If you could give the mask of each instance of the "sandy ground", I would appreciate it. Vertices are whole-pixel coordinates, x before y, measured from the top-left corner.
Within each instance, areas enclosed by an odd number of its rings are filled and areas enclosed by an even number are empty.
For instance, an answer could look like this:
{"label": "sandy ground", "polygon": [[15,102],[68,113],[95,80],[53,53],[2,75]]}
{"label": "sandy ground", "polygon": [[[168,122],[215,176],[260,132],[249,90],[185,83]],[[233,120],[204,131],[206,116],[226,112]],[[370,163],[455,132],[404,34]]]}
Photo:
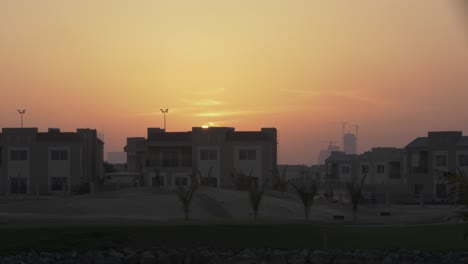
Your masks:
{"label": "sandy ground", "polygon": [[[149,223],[157,221],[172,222],[183,218],[182,208],[173,190],[162,188],[140,188],[110,192],[76,196],[48,197],[0,197],[0,224],[4,225],[27,224],[66,224]],[[194,197],[190,217],[195,220],[210,222],[249,221],[253,215],[248,199],[248,192],[200,187]],[[359,223],[364,224],[407,225],[416,224],[439,223],[444,222],[446,218],[454,216],[456,212],[456,208],[452,206],[440,205],[428,205],[423,208],[416,205],[393,205],[389,207],[382,205],[361,205],[359,209],[357,219]],[[294,193],[281,194],[273,191],[267,191],[260,206],[259,221],[269,221],[298,222],[304,220],[304,208]],[[333,215],[345,215],[345,223],[352,222],[352,213],[350,204],[344,203],[334,203],[318,198],[311,210],[311,222],[322,223],[338,223],[343,221],[333,221]],[[391,212],[390,216],[379,216],[382,211]]]}

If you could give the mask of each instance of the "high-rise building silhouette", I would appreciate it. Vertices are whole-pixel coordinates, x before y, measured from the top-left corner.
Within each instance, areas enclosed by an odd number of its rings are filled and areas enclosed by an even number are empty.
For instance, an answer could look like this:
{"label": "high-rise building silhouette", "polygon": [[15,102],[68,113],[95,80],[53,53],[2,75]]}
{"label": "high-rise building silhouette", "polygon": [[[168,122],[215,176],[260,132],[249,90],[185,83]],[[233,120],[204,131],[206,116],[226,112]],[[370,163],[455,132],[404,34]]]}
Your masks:
{"label": "high-rise building silhouette", "polygon": [[345,133],[343,136],[343,149],[346,154],[357,154],[357,139],[356,135],[349,133]]}

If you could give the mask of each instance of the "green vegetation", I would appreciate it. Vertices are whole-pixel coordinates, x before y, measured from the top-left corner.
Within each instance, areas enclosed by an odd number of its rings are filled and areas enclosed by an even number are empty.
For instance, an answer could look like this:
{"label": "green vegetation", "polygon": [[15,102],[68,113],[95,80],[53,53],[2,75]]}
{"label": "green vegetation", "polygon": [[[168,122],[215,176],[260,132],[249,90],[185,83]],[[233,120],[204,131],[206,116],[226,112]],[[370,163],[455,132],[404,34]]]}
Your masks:
{"label": "green vegetation", "polygon": [[327,229],[327,249],[386,249],[401,248],[427,250],[464,250],[468,249],[468,244],[460,235],[460,230],[468,230],[468,225],[463,224],[405,226],[371,226],[349,225],[319,225],[294,222],[280,223],[250,222],[223,223],[207,222],[201,223],[184,221],[167,224],[124,226],[120,225],[94,226],[30,227],[2,227],[0,239],[0,254],[7,254],[14,251],[21,251],[29,249],[55,251],[130,247],[149,248],[154,246],[181,247],[210,246],[220,248],[227,247],[231,248],[254,247],[301,248],[322,249],[324,245],[321,230]]}

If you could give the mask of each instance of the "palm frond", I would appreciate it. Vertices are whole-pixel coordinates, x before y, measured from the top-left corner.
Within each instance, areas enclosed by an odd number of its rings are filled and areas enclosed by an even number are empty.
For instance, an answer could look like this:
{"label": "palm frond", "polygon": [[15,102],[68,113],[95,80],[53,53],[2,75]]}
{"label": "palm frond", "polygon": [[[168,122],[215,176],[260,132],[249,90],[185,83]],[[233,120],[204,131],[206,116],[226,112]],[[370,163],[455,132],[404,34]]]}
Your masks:
{"label": "palm frond", "polygon": [[300,186],[299,186],[292,182],[288,182],[293,188],[296,192],[304,207],[305,219],[306,220],[308,220],[310,213],[310,209],[313,205],[314,199],[317,193],[318,188],[318,184],[315,180],[311,182],[304,181]]}
{"label": "palm frond", "polygon": [[254,220],[256,220],[264,192],[257,184],[253,183],[252,183],[248,189],[249,199],[250,204],[253,210],[254,216]]}

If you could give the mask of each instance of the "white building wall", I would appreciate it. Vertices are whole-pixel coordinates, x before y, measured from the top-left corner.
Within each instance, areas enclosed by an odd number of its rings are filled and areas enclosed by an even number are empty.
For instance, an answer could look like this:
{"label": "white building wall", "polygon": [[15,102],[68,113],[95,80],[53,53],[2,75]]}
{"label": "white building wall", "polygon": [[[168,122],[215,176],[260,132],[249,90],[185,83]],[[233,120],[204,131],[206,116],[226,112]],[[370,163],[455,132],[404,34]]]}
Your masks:
{"label": "white building wall", "polygon": [[[197,160],[197,165],[198,169],[203,177],[207,177],[209,173],[209,172],[211,168],[211,177],[213,177],[217,178],[217,186],[218,188],[221,181],[221,154],[220,147],[216,146],[202,146],[198,148],[197,148],[196,152]],[[204,150],[213,150],[217,152],[217,159],[215,160],[201,160],[201,151]]]}
{"label": "white building wall", "polygon": [[[233,166],[237,171],[242,172],[248,175],[251,171],[253,177],[257,177],[259,179],[259,183],[262,183],[263,180],[262,175],[262,164],[261,147],[257,145],[244,145],[240,146],[233,146],[234,153],[233,162]],[[256,160],[239,160],[239,154],[240,150],[256,150]]]}
{"label": "white building wall", "polygon": [[[49,191],[51,191],[51,178],[56,177],[66,177],[68,180],[68,186],[67,190],[70,190],[71,167],[71,152],[69,147],[68,146],[64,146],[62,147],[49,147],[48,150],[48,181]],[[66,160],[52,160],[52,151],[54,151],[55,150],[64,150],[68,152],[68,159]]]}
{"label": "white building wall", "polygon": [[[8,150],[7,157],[8,179],[8,183],[7,190],[8,188],[8,193],[10,193],[10,179],[13,178],[26,178],[26,193],[29,193],[30,172],[31,162],[31,152],[29,147],[9,147]],[[19,161],[15,160],[11,160],[11,151],[14,151],[17,150],[23,151],[23,150],[27,151],[27,159],[25,160]]]}

